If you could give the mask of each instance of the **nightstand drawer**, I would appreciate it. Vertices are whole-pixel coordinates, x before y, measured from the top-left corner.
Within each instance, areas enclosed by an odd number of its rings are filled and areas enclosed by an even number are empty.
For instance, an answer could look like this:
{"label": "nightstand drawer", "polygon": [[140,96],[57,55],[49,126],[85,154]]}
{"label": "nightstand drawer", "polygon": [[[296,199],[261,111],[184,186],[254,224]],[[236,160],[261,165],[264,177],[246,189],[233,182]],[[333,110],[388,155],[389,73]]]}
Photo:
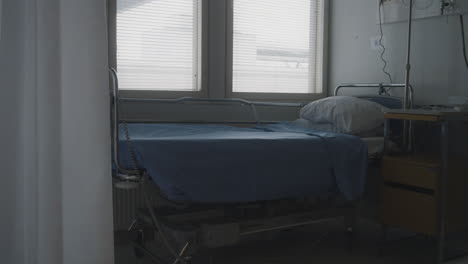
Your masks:
{"label": "nightstand drawer", "polygon": [[408,229],[414,232],[432,235],[436,233],[437,213],[437,205],[435,197],[432,195],[403,189],[395,187],[384,186],[382,193],[381,217],[382,223],[386,225]]}
{"label": "nightstand drawer", "polygon": [[382,173],[384,181],[397,183],[431,190],[437,190],[438,182],[439,168],[435,166],[420,164],[422,163],[410,162],[412,161],[404,158],[405,157],[400,158],[396,157],[384,157],[382,164]]}

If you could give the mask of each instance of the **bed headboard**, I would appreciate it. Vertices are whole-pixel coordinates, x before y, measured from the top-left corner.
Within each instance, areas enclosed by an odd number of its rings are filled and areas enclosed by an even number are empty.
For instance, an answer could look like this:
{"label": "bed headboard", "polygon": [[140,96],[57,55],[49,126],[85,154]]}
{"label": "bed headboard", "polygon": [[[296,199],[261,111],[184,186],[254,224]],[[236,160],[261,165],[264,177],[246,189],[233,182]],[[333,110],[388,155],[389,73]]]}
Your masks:
{"label": "bed headboard", "polygon": [[403,99],[398,97],[387,96],[383,96],[375,95],[376,96],[370,95],[364,95],[362,96],[356,96],[359,98],[368,100],[379,104],[382,105],[387,108],[392,109],[402,109],[403,107]]}
{"label": "bed headboard", "polygon": [[[342,84],[336,87],[334,93],[335,96],[338,96],[340,91],[347,89],[347,90],[352,89],[374,88],[377,89],[377,93],[374,95],[359,95],[355,97],[366,99],[380,104],[388,108],[393,109],[400,109],[404,107],[403,98],[391,96],[387,93],[391,90],[397,88],[404,88],[406,84],[388,84],[378,83],[360,84],[356,83],[354,84]],[[410,92],[409,97],[408,108],[412,108],[414,100],[414,93],[412,87],[410,87]]]}

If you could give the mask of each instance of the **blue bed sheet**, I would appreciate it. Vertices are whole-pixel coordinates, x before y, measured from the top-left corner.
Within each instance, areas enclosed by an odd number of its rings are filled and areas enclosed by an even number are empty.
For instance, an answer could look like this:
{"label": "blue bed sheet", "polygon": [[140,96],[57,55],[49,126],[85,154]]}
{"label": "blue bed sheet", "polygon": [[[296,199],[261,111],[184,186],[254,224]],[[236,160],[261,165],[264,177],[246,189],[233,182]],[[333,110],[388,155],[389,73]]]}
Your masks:
{"label": "blue bed sheet", "polygon": [[[339,192],[350,201],[360,197],[363,193],[367,168],[367,146],[358,137],[309,130],[286,123],[271,125],[264,125],[251,128],[241,128],[219,125],[149,124],[129,124],[128,128],[136,154],[138,167],[146,169],[152,179],[169,199],[176,201],[188,201],[198,203],[236,203],[319,196]],[[120,155],[122,164],[129,166],[128,146],[121,126]]]}

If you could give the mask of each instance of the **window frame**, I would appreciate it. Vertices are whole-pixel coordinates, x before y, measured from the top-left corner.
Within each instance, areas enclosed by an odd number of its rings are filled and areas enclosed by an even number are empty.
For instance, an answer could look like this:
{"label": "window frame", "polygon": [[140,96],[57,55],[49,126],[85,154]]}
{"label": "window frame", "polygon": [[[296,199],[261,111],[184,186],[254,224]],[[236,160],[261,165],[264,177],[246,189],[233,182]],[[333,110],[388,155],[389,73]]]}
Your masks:
{"label": "window frame", "polygon": [[226,96],[230,98],[237,97],[252,100],[284,101],[308,101],[317,100],[326,97],[328,94],[328,39],[329,0],[323,0],[323,23],[322,28],[323,32],[322,77],[322,93],[259,93],[237,92],[233,92],[233,39],[234,41],[233,29],[234,25],[233,0],[226,0],[226,47],[226,78],[225,89]]}
{"label": "window frame", "polygon": [[[208,0],[199,0],[201,5],[200,19],[201,23],[198,24],[199,37],[194,49],[196,49],[198,53],[198,72],[197,85],[200,90],[192,91],[175,91],[153,90],[118,90],[121,96],[129,98],[154,98],[175,99],[188,96],[191,97],[205,97],[209,94],[207,85],[208,77],[208,39],[209,15]],[[116,69],[118,73],[117,58],[117,0],[107,0],[108,10],[108,31],[109,53],[109,67]]]}
{"label": "window frame", "polygon": [[[322,85],[323,89],[321,93],[307,93],[303,94],[285,93],[241,93],[232,91],[233,63],[233,0],[216,0],[216,2],[223,2],[224,10],[220,10],[213,8],[213,2],[209,0],[201,0],[201,24],[198,26],[201,31],[199,43],[199,58],[198,62],[199,72],[198,83],[200,90],[196,91],[168,91],[146,90],[120,90],[120,94],[124,97],[137,98],[148,98],[174,99],[182,97],[213,98],[211,97],[236,98],[241,98],[249,100],[268,101],[299,102],[303,102],[315,100],[323,98],[328,95],[328,65],[329,55],[328,51],[329,35],[329,0],[324,0],[323,11],[323,45],[322,76]],[[109,49],[108,54],[109,66],[117,69],[117,0],[107,0],[108,9],[108,35]],[[210,26],[210,22],[220,24],[224,24],[224,33]],[[218,44],[212,41],[216,39],[222,39],[226,42],[217,47],[210,47]],[[223,67],[217,67],[218,63],[222,63]],[[224,16],[220,15],[219,12],[224,12]],[[223,56],[220,56],[220,52],[223,52]]]}

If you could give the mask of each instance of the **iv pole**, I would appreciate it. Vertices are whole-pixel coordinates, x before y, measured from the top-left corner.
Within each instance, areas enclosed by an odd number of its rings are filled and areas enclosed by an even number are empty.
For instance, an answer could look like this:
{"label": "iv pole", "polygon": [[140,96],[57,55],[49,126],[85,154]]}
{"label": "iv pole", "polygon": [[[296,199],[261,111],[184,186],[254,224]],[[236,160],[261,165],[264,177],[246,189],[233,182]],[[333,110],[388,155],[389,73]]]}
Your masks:
{"label": "iv pole", "polygon": [[404,103],[404,109],[406,110],[410,108],[410,107],[408,102],[410,86],[411,62],[411,55],[412,33],[412,28],[413,8],[413,4],[414,0],[410,0],[409,9],[408,31],[407,53],[406,69],[405,82]]}
{"label": "iv pole", "polygon": [[[411,79],[411,57],[412,35],[413,9],[414,0],[410,0],[409,8],[408,29],[407,55],[406,65],[405,67],[406,71],[405,78],[404,104],[403,109],[406,110],[413,108],[409,103],[409,95],[411,87],[410,83]],[[407,151],[413,151],[413,129],[411,121],[404,121],[403,141],[403,145],[407,148]]]}

